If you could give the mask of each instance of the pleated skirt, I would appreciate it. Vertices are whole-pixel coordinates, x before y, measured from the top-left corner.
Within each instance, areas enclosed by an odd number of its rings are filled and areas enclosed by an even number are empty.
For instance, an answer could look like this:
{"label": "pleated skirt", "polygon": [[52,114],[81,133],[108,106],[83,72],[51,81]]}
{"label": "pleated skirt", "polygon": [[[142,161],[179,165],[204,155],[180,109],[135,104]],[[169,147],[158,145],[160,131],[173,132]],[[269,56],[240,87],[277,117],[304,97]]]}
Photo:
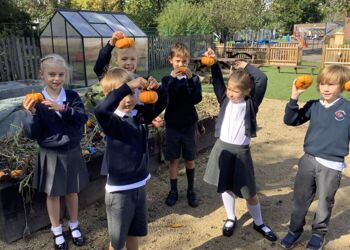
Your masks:
{"label": "pleated skirt", "polygon": [[34,170],[33,185],[39,192],[43,192],[50,196],[63,196],[72,193],[78,193],[89,184],[89,177],[85,161],[82,155],[80,145],[72,149],[62,152],[50,149],[40,147],[39,154],[38,165]]}
{"label": "pleated skirt", "polygon": [[204,176],[204,181],[212,185],[217,186],[217,192],[222,193],[226,191],[232,191],[236,196],[247,199],[256,195],[256,188],[254,170],[249,145],[235,145],[224,142],[218,139],[215,144],[210,154],[206,169]]}

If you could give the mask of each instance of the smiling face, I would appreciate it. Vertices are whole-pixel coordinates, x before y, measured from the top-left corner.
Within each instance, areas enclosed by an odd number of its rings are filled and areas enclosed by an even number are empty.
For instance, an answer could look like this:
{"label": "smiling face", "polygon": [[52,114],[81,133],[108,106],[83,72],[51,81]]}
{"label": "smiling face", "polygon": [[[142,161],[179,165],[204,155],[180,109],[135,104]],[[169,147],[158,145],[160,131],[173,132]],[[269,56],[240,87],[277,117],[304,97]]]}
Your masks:
{"label": "smiling face", "polygon": [[340,95],[342,91],[342,86],[339,84],[334,83],[330,83],[324,82],[326,83],[321,82],[319,85],[319,89],[320,93],[324,100],[327,104],[330,104],[340,97]]}
{"label": "smiling face", "polygon": [[43,66],[40,74],[41,78],[47,85],[48,90],[52,92],[59,93],[62,87],[65,82],[66,76],[66,68],[64,63],[59,61],[47,61],[44,66]]}
{"label": "smiling face", "polygon": [[136,69],[138,60],[137,57],[137,53],[136,48],[132,47],[129,48],[119,49],[118,48],[116,61],[119,67],[124,69],[130,72],[134,73]]}
{"label": "smiling face", "polygon": [[179,69],[181,67],[185,67],[187,66],[189,62],[189,58],[187,56],[175,55],[174,57],[170,58],[169,59],[169,63],[172,65],[173,69]]}
{"label": "smiling face", "polygon": [[133,93],[124,97],[120,102],[117,108],[119,110],[125,113],[127,113],[131,111],[135,107],[136,103],[135,91]]}

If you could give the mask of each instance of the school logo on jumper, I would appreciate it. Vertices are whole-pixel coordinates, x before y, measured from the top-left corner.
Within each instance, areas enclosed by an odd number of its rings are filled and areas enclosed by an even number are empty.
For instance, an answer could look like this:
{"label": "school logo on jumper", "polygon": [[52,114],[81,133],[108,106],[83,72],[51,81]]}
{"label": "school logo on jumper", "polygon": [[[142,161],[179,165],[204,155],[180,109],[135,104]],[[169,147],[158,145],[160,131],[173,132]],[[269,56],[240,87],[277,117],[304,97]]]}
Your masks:
{"label": "school logo on jumper", "polygon": [[338,121],[343,121],[345,118],[346,114],[344,110],[339,110],[335,112],[335,119]]}

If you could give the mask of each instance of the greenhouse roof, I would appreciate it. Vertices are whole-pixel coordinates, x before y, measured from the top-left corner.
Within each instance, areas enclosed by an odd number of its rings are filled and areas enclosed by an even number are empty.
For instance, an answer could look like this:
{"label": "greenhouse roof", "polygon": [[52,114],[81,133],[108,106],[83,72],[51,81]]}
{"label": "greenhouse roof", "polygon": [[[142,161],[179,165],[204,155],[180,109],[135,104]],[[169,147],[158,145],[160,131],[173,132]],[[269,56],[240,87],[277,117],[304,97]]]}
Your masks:
{"label": "greenhouse roof", "polygon": [[58,10],[57,12],[61,14],[72,26],[72,27],[84,37],[110,37],[114,31],[122,31],[126,35],[132,37],[144,37],[148,36],[124,13],[103,12],[93,11],[71,10]]}

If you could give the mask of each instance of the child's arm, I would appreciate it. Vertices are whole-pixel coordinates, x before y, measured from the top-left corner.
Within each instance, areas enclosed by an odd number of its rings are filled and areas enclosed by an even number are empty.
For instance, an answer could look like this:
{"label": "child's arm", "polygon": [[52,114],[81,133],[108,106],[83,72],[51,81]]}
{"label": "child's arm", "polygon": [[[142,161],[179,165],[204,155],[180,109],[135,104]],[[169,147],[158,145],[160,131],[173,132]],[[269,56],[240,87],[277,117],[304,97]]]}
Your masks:
{"label": "child's arm", "polygon": [[221,105],[224,100],[226,97],[226,87],[224,81],[224,79],[218,61],[211,66],[212,82],[214,88],[214,92],[220,105]]}
{"label": "child's arm", "polygon": [[40,114],[38,110],[38,105],[35,101],[30,98],[25,97],[23,101],[23,106],[25,110],[26,110],[25,115],[23,122],[23,129],[25,134],[28,138],[33,140],[38,139],[42,130],[40,122]]}
{"label": "child's arm", "polygon": [[200,78],[196,75],[192,75],[192,72],[191,74],[191,78],[188,78],[187,83],[188,83],[187,87],[189,96],[192,101],[194,105],[197,104],[202,101],[202,88]]}
{"label": "child's arm", "polygon": [[117,36],[122,32],[114,32],[112,35],[111,39],[109,41],[106,45],[106,46],[101,49],[98,57],[94,67],[94,71],[96,74],[99,80],[100,80],[104,77],[103,76],[108,69],[111,58],[111,54],[113,49],[114,49],[116,41],[117,41]]}
{"label": "child's arm", "polygon": [[255,83],[254,92],[252,93],[252,97],[253,97],[258,107],[261,103],[265,94],[267,86],[267,76],[259,69],[246,62],[237,62],[243,65],[241,66],[237,66],[245,69],[253,78]]}
{"label": "child's arm", "polygon": [[311,107],[315,101],[310,101],[305,104],[301,109],[299,109],[298,100],[299,96],[307,90],[305,89],[297,89],[295,85],[295,80],[292,85],[292,92],[291,97],[285,108],[284,123],[287,125],[293,126],[297,126],[302,124],[306,122],[310,119],[310,115]]}

